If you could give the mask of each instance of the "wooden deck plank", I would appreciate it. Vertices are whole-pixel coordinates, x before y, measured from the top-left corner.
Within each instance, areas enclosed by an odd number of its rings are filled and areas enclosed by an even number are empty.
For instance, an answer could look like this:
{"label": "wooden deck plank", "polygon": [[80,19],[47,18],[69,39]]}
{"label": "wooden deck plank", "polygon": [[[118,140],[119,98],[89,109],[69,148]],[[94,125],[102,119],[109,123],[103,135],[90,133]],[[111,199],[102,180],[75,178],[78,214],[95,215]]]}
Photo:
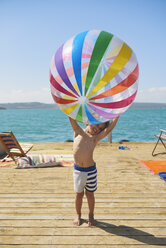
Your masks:
{"label": "wooden deck plank", "polygon": [[[22,219],[1,219],[0,222],[0,227],[43,227],[41,228],[50,227],[54,227],[52,228],[60,227],[64,227],[73,228],[73,219],[68,220],[66,219],[61,219],[45,220],[41,220],[25,219],[23,222]],[[166,220],[157,219],[154,221],[153,219],[147,220],[137,219],[139,220],[131,219],[118,219],[120,220],[114,219],[110,219],[104,220],[106,219],[101,219],[101,220],[97,222],[97,226],[101,226],[102,227],[104,225],[109,227],[110,225],[121,226],[119,225],[127,226],[135,228],[147,228],[151,227],[155,228],[159,227],[164,228],[166,227]],[[86,223],[83,223],[79,228],[79,229],[86,226],[87,227]]]}
{"label": "wooden deck plank", "polygon": [[127,235],[127,236],[110,235],[102,235],[96,236],[88,235],[76,236],[69,234],[71,235],[65,236],[64,235],[43,236],[44,235],[39,236],[33,235],[35,236],[23,236],[25,235],[19,236],[0,236],[0,244],[18,244],[16,245],[23,244],[28,245],[33,244],[40,245],[38,244],[44,245],[51,244],[58,245],[60,244],[65,245],[69,244],[70,245],[78,245],[82,244],[89,245],[100,245],[98,244],[107,245],[113,245],[113,244],[117,245],[140,244],[143,242],[148,243],[146,244],[166,245],[166,238],[160,237],[155,237],[151,235],[143,236],[142,235],[138,236]]}
{"label": "wooden deck plank", "polygon": [[149,248],[147,247],[154,248],[161,248],[161,245],[150,245],[149,247],[149,244],[145,245],[146,244],[138,244],[140,245],[134,244],[135,245],[126,244],[121,246],[118,244],[119,245],[111,244],[103,244],[105,245],[100,244],[90,245],[91,244],[85,245],[68,245],[56,245],[56,246],[51,244],[43,245],[13,245],[7,244],[9,245],[0,245],[0,248],[32,248],[57,248],[55,247],[64,248],[94,248],[98,247],[103,248],[110,248],[108,247],[115,248],[121,248],[119,247],[125,248],[123,247],[132,248]]}
{"label": "wooden deck plank", "polygon": [[[46,194],[39,193],[41,194],[33,193],[29,194],[23,193],[19,193],[21,194],[16,193],[10,194],[6,193],[2,194],[1,192],[0,196],[0,200],[2,198],[25,198],[23,197],[30,198],[39,198],[37,197],[42,198],[40,197],[47,198],[59,197],[63,198],[68,197],[68,198],[75,197],[75,193],[70,193],[65,194],[58,193],[60,194],[53,193],[55,194],[49,193],[44,193]],[[95,193],[96,197],[101,197],[99,198],[105,197],[103,198],[110,197],[116,197],[123,198],[127,197],[134,198],[157,198],[165,197],[166,200],[166,196],[165,193],[161,193],[160,196],[155,193],[151,193],[149,196],[149,193],[143,193],[145,192],[134,194],[136,193],[124,192],[120,192],[118,193],[104,193],[104,196],[103,193]]]}
{"label": "wooden deck plank", "polygon": [[[0,208],[0,215],[2,214],[6,215],[11,214],[21,214],[19,215],[26,214],[33,214],[37,213],[37,215],[41,215],[48,214],[52,216],[52,215],[64,213],[64,216],[70,214],[74,209],[74,204],[73,207],[68,208],[64,207],[58,208],[55,207],[51,208],[47,207],[39,208],[17,208],[19,207],[13,208],[4,208],[6,209]],[[139,214],[160,214],[166,215],[166,208],[160,208],[162,207],[154,208],[150,208],[152,207],[146,208],[142,207],[136,208],[130,207],[126,208],[120,207],[122,208],[115,207],[117,208],[113,207],[106,208],[102,207],[100,208],[96,207],[95,210],[95,215],[104,214],[102,215],[107,214],[107,215],[111,214],[115,214],[120,215],[118,214],[132,215],[136,213]],[[85,208],[84,206],[82,213],[87,213],[88,211],[88,206],[86,206]]]}
{"label": "wooden deck plank", "polygon": [[[32,202],[32,203],[36,202],[40,203],[54,203],[67,202],[69,203],[74,202],[74,197],[72,198],[68,198],[66,197],[62,198],[58,198],[54,197],[56,198],[20,198],[16,199],[12,198],[4,198],[3,201],[1,197],[0,202],[3,203],[10,203],[15,202],[19,203],[23,202],[28,203]],[[114,202],[118,203],[122,203],[129,202],[127,203],[138,202],[145,202],[150,203],[148,202],[155,203],[165,203],[166,201],[166,199],[164,198],[140,198],[134,198],[134,201],[133,199],[129,197],[123,198],[115,198],[109,197],[111,198],[96,198],[96,203],[100,202],[101,203],[110,203],[110,202],[114,203]]]}
{"label": "wooden deck plank", "polygon": [[[51,214],[49,212],[48,216],[47,214],[34,213],[36,214],[18,213],[11,214],[13,213],[9,214],[0,214],[0,219],[23,219],[21,220],[27,219],[31,219],[35,220],[40,219],[42,220],[47,219],[51,220],[56,219],[71,219],[71,221],[73,217],[73,213],[67,214],[66,212],[65,216],[63,213]],[[157,214],[147,213],[143,214],[141,213],[129,214],[122,213],[118,214],[97,214],[95,215],[97,220],[104,219],[106,220],[111,219],[135,219],[135,220],[139,219],[146,220],[151,219],[155,221],[156,220],[166,220],[166,215],[164,214]],[[87,214],[83,214],[82,217],[82,218],[87,218]]]}
{"label": "wooden deck plank", "polygon": [[[27,189],[24,190],[24,193],[33,194],[34,192],[39,193],[43,192],[46,193],[59,193],[63,194],[70,193],[72,189],[67,190],[64,188],[62,188],[60,192],[60,189],[56,190],[57,189],[36,189],[33,191],[31,191]],[[113,187],[110,189],[105,190],[107,194],[108,193],[116,193],[120,192],[127,191],[127,189],[118,188]],[[16,193],[14,192],[19,191],[19,193],[23,193],[22,189],[21,192],[19,187],[19,189],[15,189],[15,191],[14,191],[10,188],[13,186],[9,186],[9,188],[3,189],[5,194],[5,192],[8,193]],[[160,194],[160,193],[164,193],[166,190],[165,188],[164,188],[160,190],[155,188],[153,189],[152,187],[152,191],[156,191],[156,196]],[[140,189],[139,187],[135,189],[139,192],[141,192],[141,188]],[[134,193],[134,189],[132,192],[132,188],[130,192]],[[102,189],[101,192],[105,193]],[[100,190],[99,187],[98,190]],[[148,192],[147,190],[146,192]],[[142,191],[143,193],[143,190]]]}
{"label": "wooden deck plank", "polygon": [[124,236],[129,235],[138,236],[142,235],[143,236],[151,235],[162,236],[166,236],[166,227],[161,228],[161,227],[154,228],[150,227],[136,229],[132,227],[122,226],[115,226],[111,224],[110,225],[106,224],[104,225],[103,223],[103,227],[101,224],[98,228],[94,228],[82,227],[78,233],[78,228],[74,227],[69,227],[71,228],[65,227],[54,228],[52,227],[43,228],[35,227],[37,228],[32,227],[27,228],[23,227],[3,227],[5,228],[0,227],[0,236],[53,236],[70,236],[71,232],[73,236],[96,236],[101,235],[105,236],[112,235],[117,235]]}
{"label": "wooden deck plank", "polygon": [[[74,201],[70,202],[63,202],[63,200],[60,202],[44,202],[46,201],[40,202],[6,202],[0,202],[0,209],[13,208],[14,208],[18,207],[22,209],[25,208],[66,208],[73,208]],[[143,199],[141,203],[141,201],[134,202],[136,201],[130,202],[115,202],[109,201],[111,202],[98,202],[98,200],[95,204],[95,208],[108,208],[112,207],[121,208],[157,208],[155,209],[162,208],[166,207],[166,200],[165,202],[157,201],[159,202],[152,201],[154,202],[148,201],[150,202],[144,202]],[[83,203],[83,209],[86,205],[86,203]]]}

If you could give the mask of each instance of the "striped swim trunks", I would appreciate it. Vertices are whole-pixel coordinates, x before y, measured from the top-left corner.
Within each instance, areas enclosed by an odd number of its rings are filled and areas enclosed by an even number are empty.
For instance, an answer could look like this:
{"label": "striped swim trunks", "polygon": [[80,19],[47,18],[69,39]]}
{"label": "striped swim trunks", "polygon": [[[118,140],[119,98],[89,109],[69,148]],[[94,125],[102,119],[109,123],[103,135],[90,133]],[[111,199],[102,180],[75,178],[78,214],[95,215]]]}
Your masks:
{"label": "striped swim trunks", "polygon": [[90,167],[79,167],[78,165],[74,164],[74,170],[73,174],[74,180],[74,188],[75,192],[80,193],[85,189],[90,192],[93,192],[97,190],[97,173],[96,164]]}

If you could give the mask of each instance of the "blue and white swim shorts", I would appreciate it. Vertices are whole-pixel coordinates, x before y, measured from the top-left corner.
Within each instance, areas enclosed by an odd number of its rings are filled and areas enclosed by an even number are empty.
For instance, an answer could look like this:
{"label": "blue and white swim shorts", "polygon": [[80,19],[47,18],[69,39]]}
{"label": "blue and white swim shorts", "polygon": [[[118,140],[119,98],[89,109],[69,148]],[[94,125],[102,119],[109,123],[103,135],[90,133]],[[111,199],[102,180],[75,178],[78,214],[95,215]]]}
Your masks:
{"label": "blue and white swim shorts", "polygon": [[85,189],[90,192],[93,192],[97,190],[97,173],[96,164],[92,165],[94,166],[86,167],[79,167],[78,165],[74,164],[74,170],[73,174],[74,180],[74,188],[75,192],[80,193]]}

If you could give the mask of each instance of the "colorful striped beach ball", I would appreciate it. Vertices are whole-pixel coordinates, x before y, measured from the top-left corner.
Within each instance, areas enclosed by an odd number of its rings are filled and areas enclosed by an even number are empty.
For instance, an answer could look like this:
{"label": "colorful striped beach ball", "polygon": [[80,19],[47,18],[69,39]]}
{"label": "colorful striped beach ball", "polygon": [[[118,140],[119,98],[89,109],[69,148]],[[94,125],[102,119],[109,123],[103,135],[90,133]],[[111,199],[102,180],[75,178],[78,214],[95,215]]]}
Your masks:
{"label": "colorful striped beach ball", "polygon": [[130,47],[124,42],[112,34],[104,31],[95,30],[91,30],[79,34],[70,39],[59,48],[53,57],[50,68],[50,74],[51,92],[54,100],[63,112],[72,118],[80,122],[96,124],[105,122],[118,116],[128,109],[135,98],[137,92],[139,71],[136,56]]}

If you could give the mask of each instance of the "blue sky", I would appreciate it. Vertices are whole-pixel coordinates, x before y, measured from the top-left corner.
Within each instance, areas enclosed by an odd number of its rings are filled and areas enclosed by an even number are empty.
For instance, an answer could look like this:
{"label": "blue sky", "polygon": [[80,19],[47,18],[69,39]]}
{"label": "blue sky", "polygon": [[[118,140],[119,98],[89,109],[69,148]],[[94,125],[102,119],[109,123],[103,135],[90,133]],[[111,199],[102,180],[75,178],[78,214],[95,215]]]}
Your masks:
{"label": "blue sky", "polygon": [[13,102],[21,102],[38,101],[48,103],[53,103],[49,86],[49,68],[52,55],[55,53],[59,46],[74,35],[84,31],[93,29],[104,30],[113,33],[128,44],[135,52],[138,60],[140,69],[139,86],[139,90],[136,99],[137,102],[161,102],[166,103],[166,50],[165,46],[166,42],[166,0],[160,0],[80,0],[19,0],[0,0],[0,99],[0,103]]}

